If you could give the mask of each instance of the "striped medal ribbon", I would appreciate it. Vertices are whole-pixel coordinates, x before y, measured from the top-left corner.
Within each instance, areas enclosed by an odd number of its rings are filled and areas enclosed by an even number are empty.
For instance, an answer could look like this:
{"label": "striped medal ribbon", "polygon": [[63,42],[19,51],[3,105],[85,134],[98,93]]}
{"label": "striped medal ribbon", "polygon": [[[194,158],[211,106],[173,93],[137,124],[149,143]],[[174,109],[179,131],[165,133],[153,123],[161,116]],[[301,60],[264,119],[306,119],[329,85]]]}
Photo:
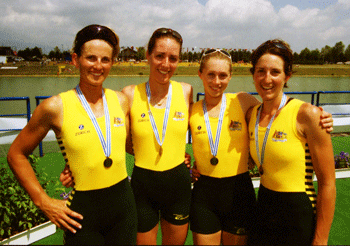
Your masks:
{"label": "striped medal ribbon", "polygon": [[102,88],[102,93],[104,112],[105,116],[106,134],[106,142],[105,140],[100,127],[97,122],[96,118],[92,111],[90,106],[81,90],[79,84],[76,88],[77,93],[80,100],[84,108],[92,122],[97,133],[103,149],[106,158],[104,161],[104,166],[107,168],[111,166],[113,162],[111,158],[108,157],[111,155],[111,129],[110,118],[107,101],[103,90]]}
{"label": "striped medal ribbon", "polygon": [[217,165],[219,161],[217,157],[215,156],[217,155],[220,138],[223,120],[224,113],[226,108],[226,97],[224,93],[222,96],[222,102],[220,107],[220,111],[218,124],[217,129],[215,141],[215,143],[214,144],[210,123],[207,108],[205,98],[203,101],[203,109],[205,122],[210,146],[211,154],[214,156],[210,159],[210,163],[213,165]]}
{"label": "striped medal ribbon", "polygon": [[261,154],[260,156],[259,149],[258,132],[260,117],[262,109],[262,104],[259,108],[255,126],[255,138],[256,150],[260,166],[259,169],[260,174],[262,175],[263,173],[263,167],[265,147],[266,147],[268,137],[270,130],[272,124],[276,114],[279,110],[285,106],[287,99],[287,97],[284,92],[282,98],[282,99],[278,108],[278,109],[271,119],[267,127],[264,138],[262,146]]}
{"label": "striped medal ribbon", "polygon": [[171,103],[172,93],[172,85],[170,82],[169,84],[167,101],[166,102],[166,107],[163,122],[162,136],[162,140],[160,140],[159,132],[158,131],[154,118],[153,114],[152,114],[150,105],[151,93],[149,82],[149,81],[146,84],[146,92],[148,100],[148,111],[153,131],[157,141],[160,147],[159,150],[159,154],[161,157],[163,150],[162,145],[163,145],[165,137],[168,121]]}

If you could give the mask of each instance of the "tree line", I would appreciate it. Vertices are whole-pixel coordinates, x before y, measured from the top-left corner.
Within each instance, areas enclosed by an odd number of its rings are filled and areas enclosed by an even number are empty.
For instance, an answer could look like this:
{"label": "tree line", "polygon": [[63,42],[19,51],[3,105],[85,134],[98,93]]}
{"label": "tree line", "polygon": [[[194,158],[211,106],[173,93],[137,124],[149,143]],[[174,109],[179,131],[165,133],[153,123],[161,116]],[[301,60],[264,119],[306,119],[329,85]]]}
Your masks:
{"label": "tree line", "polygon": [[[307,48],[303,49],[300,53],[294,52],[294,63],[297,64],[334,64],[334,63],[350,61],[350,43],[346,48],[342,41],[336,43],[333,47],[327,45],[320,50],[319,49],[311,50]],[[70,51],[61,51],[57,46],[47,55],[43,54],[41,48],[36,47],[32,49],[28,48],[18,51],[18,56],[22,57],[26,60],[42,60],[43,57],[54,60],[70,60]],[[225,49],[231,56],[233,62],[244,63],[250,62],[250,57],[253,51],[246,49]],[[180,55],[180,60],[184,61],[193,62],[199,62],[201,55],[208,49],[203,49],[199,52],[195,52],[192,47],[192,51],[187,50],[183,49]],[[146,59],[146,53],[144,47],[137,47],[135,55],[135,60],[140,61]]]}

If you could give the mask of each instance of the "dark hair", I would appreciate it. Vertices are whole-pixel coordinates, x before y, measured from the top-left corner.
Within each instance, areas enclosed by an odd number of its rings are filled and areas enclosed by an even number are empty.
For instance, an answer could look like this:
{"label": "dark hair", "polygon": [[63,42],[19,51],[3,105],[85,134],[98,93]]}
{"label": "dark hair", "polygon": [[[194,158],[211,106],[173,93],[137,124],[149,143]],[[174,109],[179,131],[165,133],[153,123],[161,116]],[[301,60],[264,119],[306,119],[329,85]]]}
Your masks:
{"label": "dark hair", "polygon": [[251,56],[251,62],[253,67],[250,70],[252,74],[254,74],[255,68],[256,65],[261,56],[265,54],[271,54],[279,56],[283,59],[284,63],[284,71],[287,76],[291,76],[293,72],[292,70],[293,60],[293,54],[288,43],[280,39],[276,39],[272,40],[269,40],[260,45],[256,50],[254,50]]}
{"label": "dark hair", "polygon": [[228,61],[230,69],[230,74],[232,74],[232,59],[230,55],[227,51],[218,49],[210,49],[203,53],[202,57],[201,58],[199,70],[202,74],[204,68],[208,61],[212,58],[217,58],[219,59]]}
{"label": "dark hair", "polygon": [[172,38],[177,41],[180,45],[180,51],[181,53],[182,45],[183,41],[181,35],[176,31],[169,28],[160,28],[156,30],[155,30],[150,39],[148,43],[147,50],[148,54],[151,54],[153,51],[155,44],[157,40],[164,37],[168,37]]}
{"label": "dark hair", "polygon": [[95,25],[90,25],[85,27],[78,32],[75,38],[73,45],[73,52],[77,54],[79,57],[81,54],[81,50],[83,45],[90,40],[99,39],[103,40],[109,43],[113,48],[113,58],[115,58],[119,53],[120,48],[119,47],[119,38],[114,31],[109,28],[105,26],[94,24]]}

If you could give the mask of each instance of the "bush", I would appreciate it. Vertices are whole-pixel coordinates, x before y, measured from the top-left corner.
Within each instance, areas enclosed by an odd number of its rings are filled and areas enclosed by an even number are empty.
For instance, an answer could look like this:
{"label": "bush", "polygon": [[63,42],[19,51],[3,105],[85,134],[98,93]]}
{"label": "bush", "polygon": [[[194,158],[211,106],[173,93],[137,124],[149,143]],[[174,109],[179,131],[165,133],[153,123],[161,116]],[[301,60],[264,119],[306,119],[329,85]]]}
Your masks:
{"label": "bush", "polygon": [[[1,175],[0,184],[0,241],[20,232],[31,228],[48,220],[42,212],[35,206],[27,192],[24,189],[19,183],[9,167],[7,163],[0,163],[0,177]],[[44,171],[44,169],[39,168],[36,164],[39,159],[32,155],[28,158],[40,183],[49,196],[54,197],[59,197],[59,193],[63,193],[64,189],[58,181],[52,181]]]}
{"label": "bush", "polygon": [[335,164],[335,168],[349,168],[350,166],[350,162],[349,153],[345,153],[344,151],[341,151],[339,155],[334,156]]}

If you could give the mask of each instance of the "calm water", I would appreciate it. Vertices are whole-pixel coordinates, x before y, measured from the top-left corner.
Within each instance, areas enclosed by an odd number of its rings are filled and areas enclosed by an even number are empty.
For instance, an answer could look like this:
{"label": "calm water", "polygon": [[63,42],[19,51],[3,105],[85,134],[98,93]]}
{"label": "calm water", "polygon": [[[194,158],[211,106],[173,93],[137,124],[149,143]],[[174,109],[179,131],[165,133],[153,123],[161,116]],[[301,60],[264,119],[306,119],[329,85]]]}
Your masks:
{"label": "calm water", "polygon": [[[0,77],[0,97],[22,97],[26,96],[30,97],[31,103],[31,110],[35,110],[35,96],[48,96],[57,94],[75,87],[79,81],[78,77],[18,77]],[[302,77],[293,77],[288,82],[289,88],[286,88],[285,91],[323,91],[332,90],[337,91],[350,90],[350,78],[334,78],[330,77],[324,78]],[[116,90],[120,90],[124,87],[131,84],[138,84],[147,81],[148,77],[143,76],[125,77],[116,77],[108,77],[104,84],[104,87]],[[232,78],[226,92],[237,92],[239,91],[254,92],[255,90],[251,76],[240,76]],[[25,109],[25,102],[0,102],[0,114],[14,114],[23,113]],[[202,83],[198,76],[175,76],[172,78],[176,81],[186,82],[192,85],[194,90],[194,100],[198,92],[203,92],[203,88]],[[332,95],[332,99],[324,97],[327,102],[350,102],[350,95],[341,95]],[[310,95],[294,96],[310,103]]]}

